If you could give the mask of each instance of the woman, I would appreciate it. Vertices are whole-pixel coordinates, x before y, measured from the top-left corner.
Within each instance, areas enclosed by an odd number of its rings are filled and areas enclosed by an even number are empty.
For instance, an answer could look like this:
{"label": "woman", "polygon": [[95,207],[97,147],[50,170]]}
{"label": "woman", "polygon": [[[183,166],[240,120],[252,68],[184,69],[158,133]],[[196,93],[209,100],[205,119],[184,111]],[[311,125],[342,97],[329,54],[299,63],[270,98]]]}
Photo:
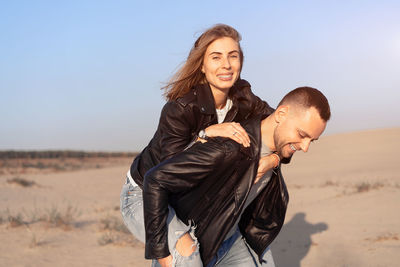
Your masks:
{"label": "woman", "polygon": [[[182,151],[200,138],[205,139],[218,136],[230,138],[245,146],[250,146],[250,141],[244,129],[236,121],[241,121],[252,115],[260,114],[267,116],[274,111],[271,107],[252,93],[248,82],[239,78],[243,61],[243,53],[239,43],[241,39],[240,33],[228,25],[219,24],[204,32],[196,41],[184,65],[173,77],[169,84],[165,87],[167,102],[162,110],[157,131],[148,145],[133,162],[127,174],[127,181],[123,187],[121,194],[121,212],[128,229],[140,240],[144,242],[144,233],[142,189],[144,176],[147,171],[161,162]],[[262,173],[276,163],[276,157],[267,157],[260,162],[259,173]],[[171,255],[165,258],[171,262]],[[176,216],[171,215],[175,221]]]}

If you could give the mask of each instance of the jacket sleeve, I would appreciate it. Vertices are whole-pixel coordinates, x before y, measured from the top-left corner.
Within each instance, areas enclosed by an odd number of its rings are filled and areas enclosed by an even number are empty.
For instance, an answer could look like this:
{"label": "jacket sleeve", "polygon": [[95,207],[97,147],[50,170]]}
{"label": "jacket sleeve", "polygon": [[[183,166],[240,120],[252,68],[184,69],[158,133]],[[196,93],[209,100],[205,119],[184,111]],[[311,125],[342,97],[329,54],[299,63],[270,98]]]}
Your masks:
{"label": "jacket sleeve", "polygon": [[186,106],[186,107],[175,101],[169,101],[164,107],[161,113],[159,124],[159,128],[161,135],[161,141],[160,162],[171,157],[177,153],[183,151],[192,139],[192,135],[191,131],[193,120],[189,118],[192,111]]}
{"label": "jacket sleeve", "polygon": [[251,87],[249,83],[245,80],[240,80],[237,84],[235,94],[239,102],[239,110],[242,115],[242,119],[246,119],[251,116],[256,116],[261,115],[262,119],[266,118],[268,116],[273,113],[275,109],[272,108],[267,102],[262,100],[251,91]]}
{"label": "jacket sleeve", "polygon": [[235,149],[236,153],[232,152],[226,152],[226,143],[231,144],[230,147],[240,147],[233,142],[218,142],[211,140],[203,144],[197,143],[189,149],[161,163],[146,173],[144,181],[143,192],[145,229],[146,233],[145,258],[150,259],[156,259],[165,257],[169,255],[167,229],[168,205],[168,198],[170,194],[176,194],[190,189],[197,186],[202,181],[210,175],[215,175],[223,170],[224,166],[228,167],[232,166],[223,162],[234,162],[232,158],[239,154],[239,149]]}
{"label": "jacket sleeve", "polygon": [[249,88],[249,93],[251,97],[253,105],[252,104],[251,114],[254,115],[261,114],[263,119],[267,117],[275,111],[272,107],[271,108],[267,102],[262,100],[257,96],[252,93],[250,89]]}

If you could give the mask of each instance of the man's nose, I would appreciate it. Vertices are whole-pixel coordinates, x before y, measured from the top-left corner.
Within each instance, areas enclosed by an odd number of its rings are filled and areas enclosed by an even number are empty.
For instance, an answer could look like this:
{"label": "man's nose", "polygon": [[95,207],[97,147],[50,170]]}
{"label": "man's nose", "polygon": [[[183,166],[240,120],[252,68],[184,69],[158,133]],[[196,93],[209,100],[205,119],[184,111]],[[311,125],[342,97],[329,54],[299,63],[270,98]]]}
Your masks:
{"label": "man's nose", "polygon": [[302,151],[303,149],[303,152],[307,152],[309,148],[311,141],[312,140],[307,139],[302,141],[300,147]]}

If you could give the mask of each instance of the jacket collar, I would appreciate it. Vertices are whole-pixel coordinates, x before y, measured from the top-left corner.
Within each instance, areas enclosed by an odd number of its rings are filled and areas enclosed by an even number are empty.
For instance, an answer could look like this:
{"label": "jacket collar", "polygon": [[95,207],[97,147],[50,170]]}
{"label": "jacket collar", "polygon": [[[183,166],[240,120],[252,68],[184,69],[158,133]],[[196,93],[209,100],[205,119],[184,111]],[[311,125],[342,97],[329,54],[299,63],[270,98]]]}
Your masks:
{"label": "jacket collar", "polygon": [[204,84],[200,84],[195,87],[195,93],[197,96],[197,102],[201,112],[207,114],[215,114],[215,107],[214,100],[211,89],[208,83]]}
{"label": "jacket collar", "polygon": [[[194,94],[197,95],[197,102],[201,112],[207,114],[215,114],[215,109],[216,111],[214,98],[211,89],[208,83],[204,83],[206,84],[200,84],[195,86],[195,90]],[[241,89],[242,88],[247,86],[250,87],[250,85],[246,80],[238,79],[232,87],[229,92],[229,96],[232,100],[234,105],[232,106],[236,108],[237,104],[236,97],[237,94]],[[233,114],[236,115],[236,113]]]}

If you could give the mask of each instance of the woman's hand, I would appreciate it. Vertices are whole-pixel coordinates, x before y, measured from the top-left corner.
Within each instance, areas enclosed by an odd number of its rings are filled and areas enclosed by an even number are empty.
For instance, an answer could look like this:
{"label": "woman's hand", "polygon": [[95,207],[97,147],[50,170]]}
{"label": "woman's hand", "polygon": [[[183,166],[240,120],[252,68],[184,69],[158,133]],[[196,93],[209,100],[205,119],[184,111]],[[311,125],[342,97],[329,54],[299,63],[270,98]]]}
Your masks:
{"label": "woman's hand", "polygon": [[159,264],[163,267],[172,267],[172,255],[169,255],[169,256],[162,258],[158,259]]}
{"label": "woman's hand", "polygon": [[254,183],[258,182],[259,179],[269,170],[278,166],[280,161],[280,157],[277,154],[273,153],[271,154],[260,158],[257,173],[256,179],[255,179]]}
{"label": "woman's hand", "polygon": [[210,126],[205,129],[206,135],[209,137],[217,137],[217,136],[230,138],[238,143],[242,144],[245,148],[250,146],[250,139],[247,133],[243,127],[238,123],[234,122],[229,122],[227,123],[215,124]]}

